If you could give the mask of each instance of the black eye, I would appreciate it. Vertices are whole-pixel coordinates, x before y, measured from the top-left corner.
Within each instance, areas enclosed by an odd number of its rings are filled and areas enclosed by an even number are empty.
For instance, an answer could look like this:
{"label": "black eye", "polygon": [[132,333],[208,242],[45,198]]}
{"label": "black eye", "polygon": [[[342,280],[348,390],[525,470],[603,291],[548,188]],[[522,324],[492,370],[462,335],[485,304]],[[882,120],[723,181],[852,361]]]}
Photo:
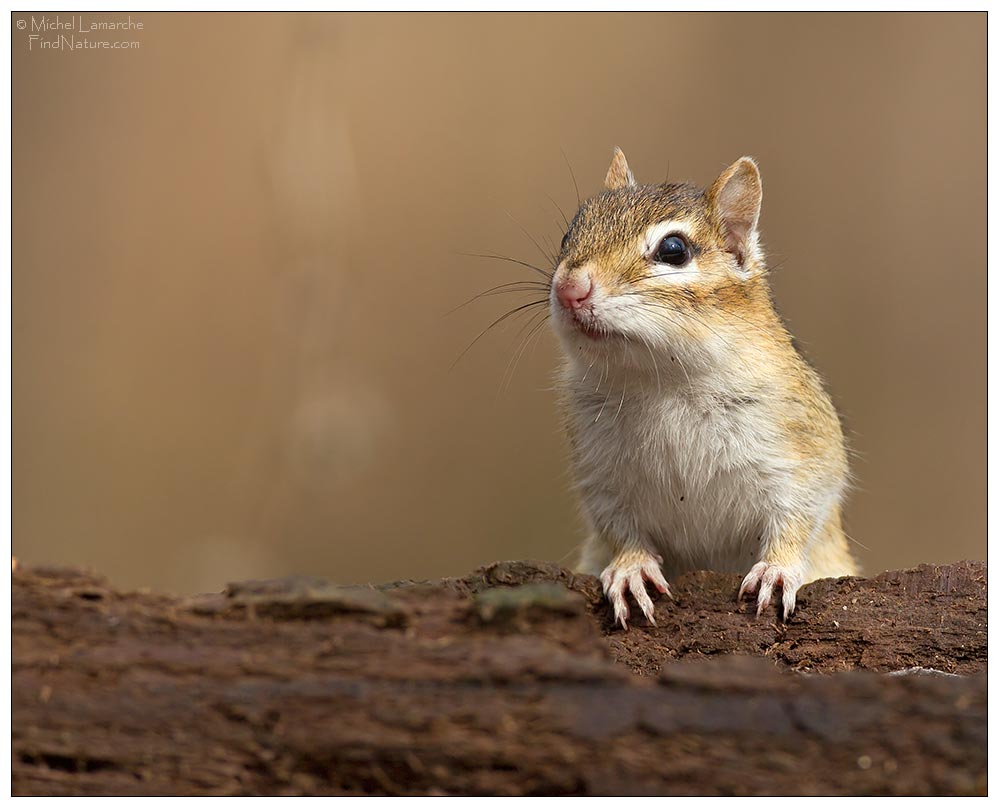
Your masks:
{"label": "black eye", "polygon": [[654,258],[655,262],[667,264],[674,266],[681,266],[687,263],[690,259],[690,247],[686,240],[682,237],[677,235],[671,235],[664,238],[660,243],[655,253]]}

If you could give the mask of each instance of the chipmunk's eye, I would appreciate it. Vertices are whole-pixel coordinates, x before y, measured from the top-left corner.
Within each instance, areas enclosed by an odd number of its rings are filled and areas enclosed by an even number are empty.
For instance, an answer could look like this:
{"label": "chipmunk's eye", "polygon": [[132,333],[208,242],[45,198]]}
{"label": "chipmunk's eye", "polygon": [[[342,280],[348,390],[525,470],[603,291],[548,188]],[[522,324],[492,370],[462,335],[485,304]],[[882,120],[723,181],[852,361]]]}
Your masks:
{"label": "chipmunk's eye", "polygon": [[671,235],[662,239],[654,255],[654,262],[668,264],[674,266],[682,266],[690,260],[690,247],[688,243],[681,235]]}

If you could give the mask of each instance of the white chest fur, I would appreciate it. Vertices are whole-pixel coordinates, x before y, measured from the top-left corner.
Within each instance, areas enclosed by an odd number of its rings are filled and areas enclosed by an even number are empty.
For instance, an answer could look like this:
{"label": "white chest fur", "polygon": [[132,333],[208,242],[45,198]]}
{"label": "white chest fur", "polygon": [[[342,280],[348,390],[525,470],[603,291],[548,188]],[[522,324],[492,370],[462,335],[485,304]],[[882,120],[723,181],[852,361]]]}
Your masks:
{"label": "white chest fur", "polygon": [[663,555],[667,576],[689,569],[707,568],[724,571],[742,571],[756,559],[764,523],[782,499],[792,475],[776,438],[776,427],[765,415],[766,409],[754,396],[692,384],[682,378],[669,385],[664,378],[651,385],[609,381],[600,389],[592,390],[593,383],[571,385],[570,408],[573,423],[575,472],[583,506],[594,530],[623,542],[640,541]]}

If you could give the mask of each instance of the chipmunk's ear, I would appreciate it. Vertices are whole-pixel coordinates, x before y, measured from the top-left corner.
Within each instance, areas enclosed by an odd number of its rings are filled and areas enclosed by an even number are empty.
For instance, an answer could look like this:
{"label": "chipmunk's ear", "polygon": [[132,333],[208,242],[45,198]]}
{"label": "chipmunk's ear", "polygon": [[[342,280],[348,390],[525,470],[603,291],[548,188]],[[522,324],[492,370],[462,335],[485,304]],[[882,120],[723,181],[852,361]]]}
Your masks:
{"label": "chipmunk's ear", "polygon": [[629,167],[625,156],[622,150],[616,147],[614,153],[611,163],[605,178],[605,185],[607,189],[614,190],[636,184],[635,179]]}
{"label": "chipmunk's ear", "polygon": [[722,227],[727,249],[735,256],[740,266],[744,266],[748,256],[756,250],[757,236],[756,230],[762,204],[762,183],[758,166],[752,158],[742,157],[726,169],[715,181],[708,192],[708,199],[714,210]]}

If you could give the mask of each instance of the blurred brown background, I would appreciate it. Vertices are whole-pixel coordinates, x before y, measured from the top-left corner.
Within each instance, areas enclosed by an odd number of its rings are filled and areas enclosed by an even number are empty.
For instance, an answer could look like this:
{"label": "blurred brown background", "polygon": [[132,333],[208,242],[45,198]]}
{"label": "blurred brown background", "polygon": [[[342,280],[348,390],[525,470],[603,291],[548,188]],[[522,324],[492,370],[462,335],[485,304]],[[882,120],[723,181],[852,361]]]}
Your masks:
{"label": "blurred brown background", "polygon": [[[93,565],[120,584],[186,592],[217,589],[227,580],[302,572],[346,582],[458,574],[500,558],[566,559],[580,538],[552,393],[553,340],[545,330],[502,383],[523,336],[518,320],[487,335],[449,372],[464,347],[517,297],[491,297],[444,315],[482,289],[529,274],[518,266],[461,256],[489,250],[535,263],[543,259],[520,225],[543,244],[561,237],[554,201],[571,215],[576,200],[563,149],[585,196],[598,190],[614,145],[623,146],[640,181],[691,179],[703,185],[742,153],[759,159],[766,188],[762,228],[773,264],[776,301],[846,415],[857,457],[847,525],[866,571],[986,555],[986,14],[316,15],[138,14],[145,30],[103,36],[140,42],[139,49],[71,52],[29,48],[28,31],[13,32],[13,547],[21,561]],[[84,22],[126,19],[124,15],[86,15]]]}

